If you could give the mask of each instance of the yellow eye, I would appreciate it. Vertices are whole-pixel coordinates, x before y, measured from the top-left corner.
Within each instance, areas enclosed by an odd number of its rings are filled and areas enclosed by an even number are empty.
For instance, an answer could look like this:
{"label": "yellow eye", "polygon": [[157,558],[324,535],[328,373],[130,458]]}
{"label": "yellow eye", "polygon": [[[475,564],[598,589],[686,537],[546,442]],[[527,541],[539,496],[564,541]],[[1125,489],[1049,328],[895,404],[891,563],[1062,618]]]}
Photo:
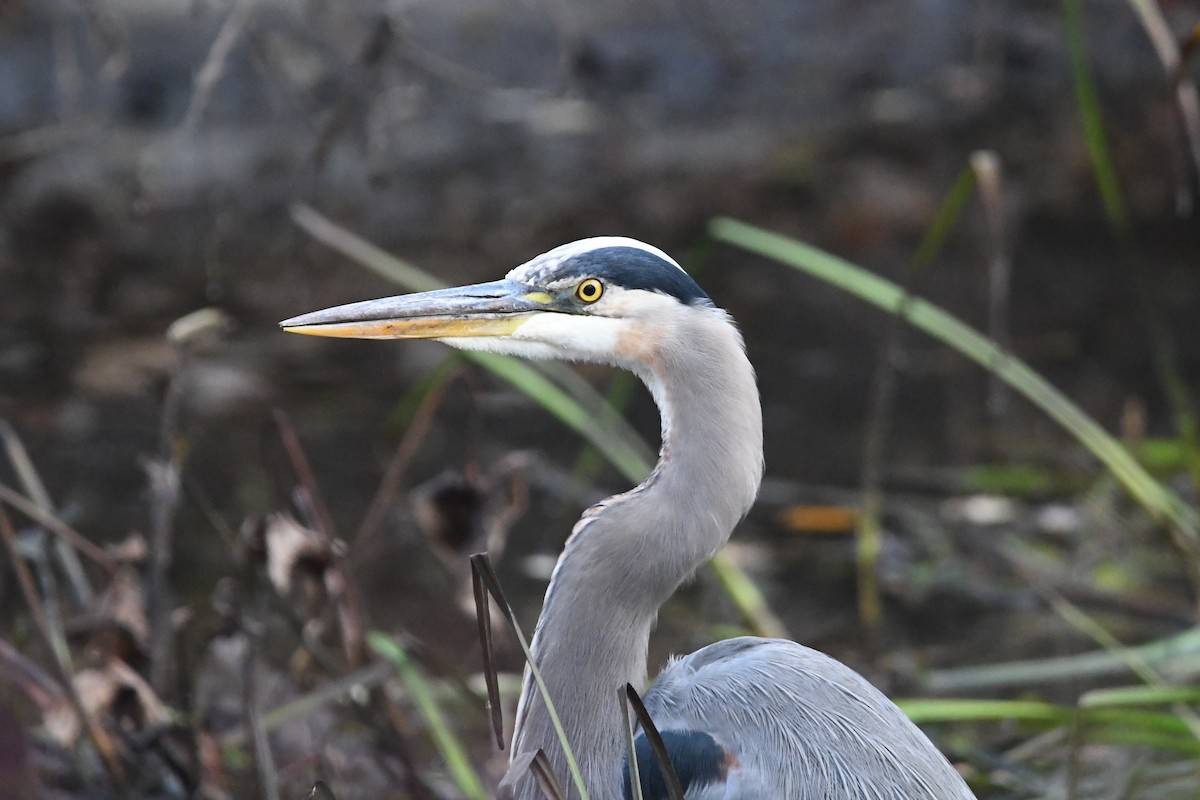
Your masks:
{"label": "yellow eye", "polygon": [[604,290],[603,284],[597,279],[591,278],[583,281],[576,287],[576,296],[582,301],[586,303],[593,303],[600,299]]}

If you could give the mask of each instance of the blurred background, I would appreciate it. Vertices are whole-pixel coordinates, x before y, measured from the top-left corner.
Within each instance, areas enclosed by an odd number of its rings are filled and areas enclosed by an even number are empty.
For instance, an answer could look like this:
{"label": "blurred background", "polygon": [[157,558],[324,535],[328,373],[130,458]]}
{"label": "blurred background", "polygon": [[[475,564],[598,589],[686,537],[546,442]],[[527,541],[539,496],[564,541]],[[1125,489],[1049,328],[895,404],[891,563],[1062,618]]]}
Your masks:
{"label": "blurred background", "polygon": [[[1196,797],[1199,725],[1188,694],[1146,700],[1155,725],[1138,729],[1131,716],[1090,729],[1073,714],[1103,687],[1189,685],[1196,668],[1148,659],[1132,673],[1117,643],[1191,646],[1198,567],[1187,526],[1148,514],[1076,437],[977,365],[830,284],[712,237],[709,221],[728,216],[819,246],[919,293],[1024,360],[1127,448],[1194,520],[1200,461],[1193,396],[1200,388],[1200,229],[1195,208],[1200,135],[1193,81],[1200,7],[1176,0],[789,2],[492,0],[289,2],[282,0],[0,1],[0,504],[9,518],[0,601],[0,776],[14,775],[12,796],[303,797],[319,777],[340,797],[472,797],[433,739],[413,693],[362,641],[375,628],[401,637],[486,786],[503,771],[486,731],[464,553],[490,546],[526,630],[531,630],[553,559],[583,506],[630,485],[632,479],[520,389],[434,343],[323,341],[281,334],[275,321],[324,306],[407,291],[377,247],[445,284],[487,280],[560,243],[592,235],[633,235],[671,252],[741,324],[763,393],[767,473],[761,499],[722,559],[664,609],[651,661],[740,631],[781,632],[843,659],[895,696],[1044,701],[1036,720],[975,706],[948,725],[926,704],[913,709],[984,797]],[[612,402],[654,454],[659,420],[646,391],[606,368],[575,371]],[[501,641],[504,669],[519,671],[520,653]]]}

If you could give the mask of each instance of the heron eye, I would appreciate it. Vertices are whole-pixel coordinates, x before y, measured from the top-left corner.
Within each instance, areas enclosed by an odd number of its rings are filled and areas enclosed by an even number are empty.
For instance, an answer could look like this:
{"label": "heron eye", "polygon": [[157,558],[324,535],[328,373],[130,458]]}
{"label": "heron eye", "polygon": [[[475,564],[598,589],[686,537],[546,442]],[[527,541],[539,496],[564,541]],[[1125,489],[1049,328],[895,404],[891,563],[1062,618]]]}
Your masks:
{"label": "heron eye", "polygon": [[591,278],[583,281],[576,287],[576,296],[582,301],[589,304],[597,301],[603,294],[604,288],[603,284],[597,279]]}

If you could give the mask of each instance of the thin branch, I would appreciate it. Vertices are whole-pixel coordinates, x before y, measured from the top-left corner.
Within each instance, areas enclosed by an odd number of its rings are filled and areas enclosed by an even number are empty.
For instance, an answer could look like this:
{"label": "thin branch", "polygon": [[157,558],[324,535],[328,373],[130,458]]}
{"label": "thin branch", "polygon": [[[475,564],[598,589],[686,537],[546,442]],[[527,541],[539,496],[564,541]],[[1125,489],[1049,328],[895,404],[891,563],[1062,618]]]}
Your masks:
{"label": "thin branch", "polygon": [[53,708],[65,700],[66,696],[62,688],[54,678],[46,673],[35,663],[10,644],[7,640],[0,638],[0,673],[20,687],[44,712]]}
{"label": "thin branch", "polygon": [[424,441],[436,412],[441,405],[447,388],[454,379],[462,374],[462,370],[453,370],[440,376],[421,403],[404,433],[388,465],[356,534],[356,541],[359,547],[376,533],[382,521],[402,489],[404,475]]}
{"label": "thin branch", "polygon": [[51,514],[38,507],[35,503],[10,487],[0,484],[0,503],[6,503],[41,525],[55,535],[63,538],[95,563],[102,567],[110,574],[115,574],[118,568],[117,563],[101,548],[74,529]]}
{"label": "thin branch", "polygon": [[113,741],[86,708],[74,684],[72,670],[65,642],[60,632],[56,634],[52,629],[41,605],[31,572],[19,552],[16,533],[6,512],[0,507],[0,536],[3,540],[23,595],[40,636],[55,656],[54,660],[61,686],[79,718],[88,737],[104,762],[113,781],[121,788],[126,782],[125,772]]}
{"label": "thin branch", "polygon": [[327,541],[336,538],[336,530],[330,513],[321,493],[313,470],[294,427],[286,413],[281,409],[275,409],[272,414],[280,440],[288,457],[294,474],[304,491],[314,516],[315,528]]}
{"label": "thin branch", "polygon": [[[395,672],[393,665],[385,659],[380,659],[366,667],[321,685],[303,695],[260,714],[259,723],[265,732],[269,732],[289,722],[302,718],[322,707],[342,699],[354,692],[363,689],[371,689],[387,681]],[[234,728],[217,737],[222,748],[241,747],[251,738],[245,728]]]}
{"label": "thin branch", "polygon": [[324,539],[332,559],[324,571],[325,588],[334,602],[345,656],[349,665],[353,667],[361,666],[366,661],[365,616],[358,588],[349,577],[346,567],[346,547],[337,539],[332,518],[324,501],[310,463],[294,428],[285,412],[277,408],[273,414],[282,444],[309,503],[316,523],[316,530]]}
{"label": "thin branch", "polygon": [[150,630],[150,681],[156,692],[164,693],[173,638],[172,603],[168,574],[172,560],[173,519],[181,497],[179,464],[173,459],[165,460],[147,459],[144,463],[150,494],[151,533],[149,539],[149,569],[147,577],[147,608]]}
{"label": "thin branch", "polygon": [[347,74],[337,97],[318,136],[311,156],[315,171],[320,172],[334,143],[351,118],[352,113],[374,87],[378,80],[376,67],[395,39],[395,31],[386,13],[380,13]]}
{"label": "thin branch", "polygon": [[99,128],[95,123],[82,121],[69,123],[54,123],[0,137],[0,165],[31,159],[66,146],[77,140],[86,138]]}
{"label": "thin branch", "polygon": [[185,130],[191,130],[196,126],[208,105],[212,93],[223,74],[232,49],[244,31],[252,11],[252,4],[246,0],[235,0],[234,4],[221,27],[210,48],[205,61],[195,78],[191,100],[181,127]]}
{"label": "thin branch", "polygon": [[[1008,348],[1010,340],[1007,322],[1009,307],[1011,276],[1011,260],[1007,245],[1007,222],[1005,210],[1004,179],[1002,165],[997,154],[990,150],[978,150],[971,154],[969,162],[975,175],[987,230],[985,251],[987,262],[988,286],[988,333],[992,341],[1002,348]],[[990,374],[986,408],[995,417],[1000,416],[1008,406],[1008,392],[1006,386],[997,376]]]}
{"label": "thin branch", "polygon": [[[47,490],[15,429],[6,420],[0,420],[0,435],[9,460],[21,481],[27,496],[47,515],[55,515],[54,505]],[[94,600],[94,592],[77,554],[68,541],[61,537],[55,537],[53,552],[70,583],[76,599],[82,607],[89,608]]]}
{"label": "thin branch", "polygon": [[[269,739],[258,708],[257,671],[255,667],[259,633],[255,630],[245,630],[249,645],[243,662],[243,676],[244,702],[246,710],[246,725],[249,731],[249,737],[252,742],[256,769],[259,779],[259,787],[265,800],[280,800],[279,779],[275,765]],[[257,623],[252,623],[250,627],[257,627]]]}
{"label": "thin branch", "polygon": [[[1200,100],[1195,83],[1186,74],[1187,50],[1181,50],[1155,0],[1129,0],[1157,54],[1169,81],[1173,84],[1176,101],[1196,176],[1200,179]],[[1190,42],[1196,42],[1194,34]]]}

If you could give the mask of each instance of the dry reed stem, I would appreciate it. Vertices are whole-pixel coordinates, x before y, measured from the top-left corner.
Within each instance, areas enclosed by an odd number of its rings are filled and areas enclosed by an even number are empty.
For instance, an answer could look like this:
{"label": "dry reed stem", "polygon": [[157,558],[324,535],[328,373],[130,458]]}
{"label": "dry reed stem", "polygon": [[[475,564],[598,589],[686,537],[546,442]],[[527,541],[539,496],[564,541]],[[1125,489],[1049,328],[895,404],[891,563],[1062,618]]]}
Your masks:
{"label": "dry reed stem", "polygon": [[63,539],[111,575],[116,573],[118,565],[103,549],[93,543],[77,531],[53,515],[43,510],[35,503],[10,487],[0,484],[0,505],[7,504],[44,527],[50,532]]}
{"label": "dry reed stem", "polygon": [[16,532],[6,512],[0,507],[0,535],[8,552],[20,588],[39,634],[45,644],[55,656],[54,661],[61,687],[83,725],[84,730],[104,763],[114,783],[120,788],[127,784],[127,777],[115,744],[93,715],[88,712],[73,682],[72,668],[69,662],[69,653],[63,654],[64,642],[59,642],[45,614],[36,589],[33,576],[19,552]]}
{"label": "dry reed stem", "polygon": [[437,411],[443,402],[447,388],[452,381],[465,375],[464,370],[456,369],[442,376],[422,401],[396,448],[357,532],[356,542],[360,547],[377,533],[384,517],[403,488],[403,481],[412,460],[424,442]]}
{"label": "dry reed stem", "polygon": [[294,473],[311,505],[316,524],[315,528],[327,545],[332,560],[324,572],[325,586],[334,602],[345,656],[349,666],[357,668],[366,663],[365,619],[359,590],[345,570],[345,545],[337,539],[332,518],[324,501],[309,460],[294,428],[285,412],[277,408],[273,415],[281,441]]}
{"label": "dry reed stem", "polygon": [[209,102],[212,92],[224,73],[226,64],[232,49],[244,32],[252,11],[252,3],[247,0],[235,0],[233,7],[229,12],[210,48],[203,64],[196,74],[191,99],[182,124],[182,129],[190,131],[197,125]]}

